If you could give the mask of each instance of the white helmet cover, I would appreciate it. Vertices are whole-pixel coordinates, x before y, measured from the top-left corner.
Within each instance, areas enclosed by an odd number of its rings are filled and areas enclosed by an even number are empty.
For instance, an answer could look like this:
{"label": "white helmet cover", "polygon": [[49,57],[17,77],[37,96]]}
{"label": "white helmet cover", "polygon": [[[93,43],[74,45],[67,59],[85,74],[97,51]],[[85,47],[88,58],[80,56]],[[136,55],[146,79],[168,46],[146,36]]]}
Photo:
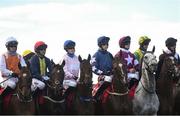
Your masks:
{"label": "white helmet cover", "polygon": [[17,38],[12,37],[8,37],[6,40],[5,46],[6,45],[7,47],[9,43],[12,42],[17,42],[17,43],[18,45],[18,41],[15,39]]}

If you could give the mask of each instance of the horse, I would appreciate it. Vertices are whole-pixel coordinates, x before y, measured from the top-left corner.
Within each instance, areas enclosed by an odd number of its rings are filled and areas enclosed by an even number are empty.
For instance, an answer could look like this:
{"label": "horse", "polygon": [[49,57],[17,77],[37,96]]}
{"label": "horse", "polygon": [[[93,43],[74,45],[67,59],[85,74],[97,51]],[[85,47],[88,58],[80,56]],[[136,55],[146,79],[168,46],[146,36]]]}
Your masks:
{"label": "horse", "polygon": [[[101,104],[102,112],[105,114],[117,114],[115,115],[124,114],[132,114],[132,102],[129,98],[129,91],[127,81],[127,76],[126,74],[124,65],[122,63],[121,59],[120,59],[116,57],[113,60],[113,78],[112,83],[110,89],[106,89],[103,94],[102,99],[103,100],[104,99],[104,103],[102,100]],[[103,99],[105,93],[108,97],[107,98]]]}
{"label": "horse", "polygon": [[95,114],[94,113],[94,103],[92,97],[92,68],[90,62],[91,57],[90,54],[89,54],[87,59],[83,59],[83,61],[81,57],[79,54],[78,58],[80,62],[80,76],[78,80],[77,87],[77,91],[76,91],[73,103],[74,107],[74,112],[75,110],[74,114],[89,115]]}
{"label": "horse", "polygon": [[8,108],[3,111],[6,114],[27,115],[31,115],[35,114],[35,102],[32,96],[31,87],[32,79],[30,71],[28,67],[21,67],[20,70],[20,72],[17,85],[15,89],[14,95],[13,93],[12,95],[8,105]]}
{"label": "horse", "polygon": [[159,98],[160,102],[160,107],[158,113],[159,114],[171,114],[175,113],[173,111],[175,101],[174,100],[176,95],[175,94],[176,91],[174,90],[177,90],[175,84],[177,81],[180,74],[180,73],[177,66],[176,67],[175,59],[174,57],[164,52],[164,58],[160,73],[159,78],[157,80],[157,94]]}
{"label": "horse", "polygon": [[180,115],[180,109],[179,111],[180,103],[180,78],[176,84],[175,83],[174,96],[174,101],[173,114],[178,115]]}
{"label": "horse", "polygon": [[60,64],[56,64],[52,63],[52,70],[50,74],[50,80],[47,81],[46,86],[47,84],[46,94],[43,96],[44,100],[44,104],[40,105],[39,105],[38,109],[39,114],[47,114],[45,115],[50,114],[54,115],[57,114],[65,114],[65,99],[63,93],[64,95],[64,90],[63,86],[64,74],[65,76],[63,68],[65,64],[65,62],[64,60],[60,66]]}
{"label": "horse", "polygon": [[154,47],[152,51],[147,51],[144,55],[141,62],[141,77],[137,87],[135,91],[134,97],[133,100],[133,113],[137,115],[156,115],[159,108],[159,101],[158,97],[156,93],[156,87],[155,76],[155,72],[157,69],[157,63],[156,56],[153,54],[155,49]]}

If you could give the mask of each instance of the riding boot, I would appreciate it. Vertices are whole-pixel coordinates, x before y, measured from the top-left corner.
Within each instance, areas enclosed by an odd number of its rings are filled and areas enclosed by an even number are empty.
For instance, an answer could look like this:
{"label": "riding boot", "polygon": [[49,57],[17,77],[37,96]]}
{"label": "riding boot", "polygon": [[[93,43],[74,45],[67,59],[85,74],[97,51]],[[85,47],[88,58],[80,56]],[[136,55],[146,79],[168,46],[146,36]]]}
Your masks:
{"label": "riding boot", "polygon": [[95,100],[99,101],[100,99],[100,95],[102,95],[104,91],[107,87],[111,85],[111,84],[112,83],[108,82],[105,81],[98,90],[94,97]]}

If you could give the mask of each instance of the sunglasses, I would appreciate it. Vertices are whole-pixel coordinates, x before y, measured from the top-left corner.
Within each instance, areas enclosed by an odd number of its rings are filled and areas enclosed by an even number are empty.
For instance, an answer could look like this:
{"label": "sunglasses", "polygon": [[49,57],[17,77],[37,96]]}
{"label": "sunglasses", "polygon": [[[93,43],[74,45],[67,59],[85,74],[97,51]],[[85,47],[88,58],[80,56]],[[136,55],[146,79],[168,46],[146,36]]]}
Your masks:
{"label": "sunglasses", "polygon": [[46,50],[46,48],[39,48],[38,50],[43,51],[41,50]]}
{"label": "sunglasses", "polygon": [[67,49],[76,49],[74,47],[70,47]]}
{"label": "sunglasses", "polygon": [[17,47],[17,45],[10,45],[7,47]]}
{"label": "sunglasses", "polygon": [[130,43],[130,41],[126,41],[125,40],[124,45],[129,45]]}
{"label": "sunglasses", "polygon": [[8,44],[8,47],[17,47],[17,42],[12,42]]}
{"label": "sunglasses", "polygon": [[41,50],[46,50],[47,47],[45,46],[40,46],[36,49]]}

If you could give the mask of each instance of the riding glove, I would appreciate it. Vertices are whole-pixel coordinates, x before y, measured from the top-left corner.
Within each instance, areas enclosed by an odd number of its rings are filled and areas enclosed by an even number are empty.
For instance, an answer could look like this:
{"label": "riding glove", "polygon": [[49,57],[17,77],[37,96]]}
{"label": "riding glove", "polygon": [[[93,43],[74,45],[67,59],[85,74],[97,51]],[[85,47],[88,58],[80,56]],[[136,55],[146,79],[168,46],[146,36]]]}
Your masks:
{"label": "riding glove", "polygon": [[12,73],[11,76],[14,77],[18,77],[18,74],[16,73]]}
{"label": "riding glove", "polygon": [[43,76],[42,78],[46,81],[50,79],[48,76]]}

